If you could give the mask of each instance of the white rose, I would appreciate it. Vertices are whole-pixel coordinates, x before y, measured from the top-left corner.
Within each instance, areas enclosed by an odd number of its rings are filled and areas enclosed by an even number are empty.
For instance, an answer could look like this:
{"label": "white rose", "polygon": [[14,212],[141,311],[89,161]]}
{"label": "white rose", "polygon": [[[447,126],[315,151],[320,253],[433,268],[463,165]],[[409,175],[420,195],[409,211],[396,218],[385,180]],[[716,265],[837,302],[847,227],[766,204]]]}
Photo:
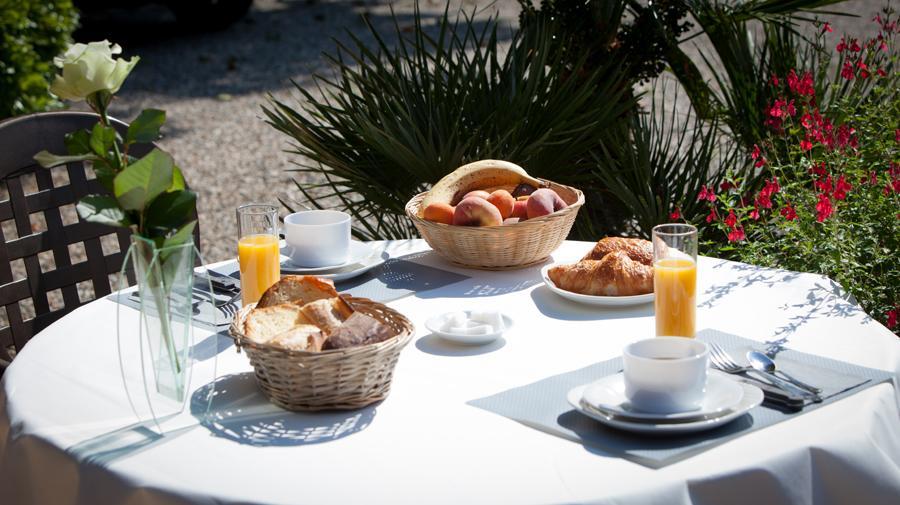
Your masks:
{"label": "white rose", "polygon": [[127,61],[118,58],[114,59],[113,55],[121,53],[122,49],[118,44],[111,44],[105,40],[98,42],[92,42],[86,45],[79,43],[70,46],[64,55],[54,58],[54,64],[61,69],[61,74],[56,76],[50,87],[50,91],[62,99],[77,100],[83,99],[96,92],[105,90],[112,94],[118,91],[127,76],[140,59],[136,56]]}

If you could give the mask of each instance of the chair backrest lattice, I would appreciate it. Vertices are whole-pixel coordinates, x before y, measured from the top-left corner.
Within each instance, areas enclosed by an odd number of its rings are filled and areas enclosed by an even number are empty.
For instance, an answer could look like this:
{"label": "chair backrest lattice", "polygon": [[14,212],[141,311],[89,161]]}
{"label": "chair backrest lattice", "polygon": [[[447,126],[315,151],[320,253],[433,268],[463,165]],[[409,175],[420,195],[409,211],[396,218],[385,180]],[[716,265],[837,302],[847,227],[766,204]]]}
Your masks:
{"label": "chair backrest lattice", "polygon": [[[53,112],[28,115],[0,122],[0,225],[4,239],[0,244],[0,370],[5,366],[33,335],[84,303],[109,294],[119,286],[119,274],[130,243],[130,231],[82,221],[75,211],[75,203],[84,195],[109,192],[96,180],[89,163],[76,162],[51,169],[40,168],[32,157],[41,150],[65,155],[64,135],[78,129],[90,129],[99,120],[95,114],[79,112]],[[139,158],[152,149],[153,144],[132,146],[131,153]],[[116,129],[124,136],[127,124],[111,119]],[[129,286],[135,282],[133,272],[129,269],[126,276]]]}

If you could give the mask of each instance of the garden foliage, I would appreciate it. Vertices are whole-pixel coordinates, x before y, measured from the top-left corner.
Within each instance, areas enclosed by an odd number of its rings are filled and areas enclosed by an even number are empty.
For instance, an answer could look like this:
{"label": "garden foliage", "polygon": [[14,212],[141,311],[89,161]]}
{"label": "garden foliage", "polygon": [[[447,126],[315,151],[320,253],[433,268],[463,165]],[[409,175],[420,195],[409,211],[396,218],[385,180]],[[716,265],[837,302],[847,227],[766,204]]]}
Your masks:
{"label": "garden foliage", "polygon": [[44,110],[59,104],[48,91],[48,84],[54,73],[53,58],[64,52],[77,25],[77,13],[70,0],[0,0],[0,119],[20,114]]}

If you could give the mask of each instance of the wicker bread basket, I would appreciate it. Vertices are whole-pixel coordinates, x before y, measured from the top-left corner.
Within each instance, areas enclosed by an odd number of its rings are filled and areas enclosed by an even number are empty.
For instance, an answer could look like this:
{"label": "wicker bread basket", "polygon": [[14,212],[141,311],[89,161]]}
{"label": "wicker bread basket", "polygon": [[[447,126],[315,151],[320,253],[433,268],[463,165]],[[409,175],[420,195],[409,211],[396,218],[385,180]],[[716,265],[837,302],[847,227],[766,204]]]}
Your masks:
{"label": "wicker bread basket", "polygon": [[310,411],[330,409],[346,410],[360,408],[386,398],[389,392],[394,369],[401,351],[412,338],[415,331],[411,322],[400,313],[369,299],[344,296],[345,300],[356,310],[372,317],[394,330],[397,336],[379,343],[355,347],[317,352],[293,351],[267,344],[259,344],[248,339],[243,332],[245,318],[255,304],[246,305],[235,315],[230,328],[230,333],[238,349],[246,353],[254,369],[258,386],[272,403],[291,411]]}
{"label": "wicker bread basket", "polygon": [[542,217],[527,220],[516,224],[490,227],[456,226],[428,221],[420,217],[420,204],[427,193],[418,194],[406,204],[405,211],[421,235],[436,253],[453,263],[470,268],[497,270],[521,268],[542,262],[566,239],[573,225],[579,209],[585,202],[583,193],[578,189],[541,179],[545,186],[553,190],[568,204],[567,208]]}

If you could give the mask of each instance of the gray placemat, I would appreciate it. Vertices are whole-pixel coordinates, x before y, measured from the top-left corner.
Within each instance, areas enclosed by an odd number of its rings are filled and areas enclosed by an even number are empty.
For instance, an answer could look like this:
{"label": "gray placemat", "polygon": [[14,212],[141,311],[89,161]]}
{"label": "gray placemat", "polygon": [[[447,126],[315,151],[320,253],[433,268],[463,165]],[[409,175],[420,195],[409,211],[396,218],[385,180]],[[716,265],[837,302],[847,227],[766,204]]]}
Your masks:
{"label": "gray placemat", "polygon": [[[573,388],[619,372],[622,368],[622,358],[616,358],[483,398],[472,400],[468,404],[509,418],[541,431],[581,443],[590,451],[627,459],[652,468],[659,468],[707,450],[734,438],[813,410],[871,386],[892,379],[891,373],[786,349],[777,358],[778,364],[790,373],[824,389],[824,402],[808,405],[801,412],[787,413],[763,405],[755,408],[735,421],[709,431],[692,434],[655,437],[625,432],[608,427],[575,411],[566,401],[566,394]],[[735,355],[751,347],[759,349],[764,344],[707,328],[697,333],[699,339],[717,343]]]}
{"label": "gray placemat", "polygon": [[[194,284],[192,307],[193,311],[191,322],[193,326],[215,332],[220,330],[229,325],[234,315],[241,307],[240,299],[227,304],[234,294],[226,293],[214,293],[213,296],[219,307],[214,306],[210,298],[208,282],[195,277]],[[119,292],[109,295],[111,300],[141,311],[141,304],[135,289],[123,292]]]}
{"label": "gray placemat", "polygon": [[417,253],[400,258],[390,259],[383,264],[358,277],[336,283],[337,290],[342,293],[347,293],[353,296],[368,298],[381,303],[386,303],[416,293],[438,288],[468,279],[468,276],[424,265],[411,261],[425,253]]}

